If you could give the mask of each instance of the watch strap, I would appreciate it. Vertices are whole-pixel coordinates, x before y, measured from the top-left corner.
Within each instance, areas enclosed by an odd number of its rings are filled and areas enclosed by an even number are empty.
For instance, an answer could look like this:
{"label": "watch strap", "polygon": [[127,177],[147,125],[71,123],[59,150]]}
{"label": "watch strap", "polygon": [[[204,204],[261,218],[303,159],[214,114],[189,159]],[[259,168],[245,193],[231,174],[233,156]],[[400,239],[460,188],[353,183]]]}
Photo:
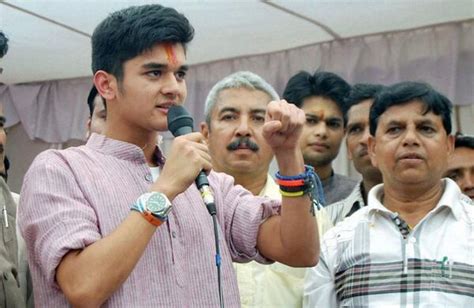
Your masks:
{"label": "watch strap", "polygon": [[139,213],[150,223],[155,226],[160,226],[163,222],[167,220],[167,218],[162,218],[154,215],[152,212],[145,210],[144,205],[139,198],[136,202],[132,205],[131,210],[135,211]]}
{"label": "watch strap", "polygon": [[155,226],[158,227],[165,221],[163,220],[162,220],[154,215],[150,212],[148,211],[146,211],[141,213],[144,218],[150,223]]}

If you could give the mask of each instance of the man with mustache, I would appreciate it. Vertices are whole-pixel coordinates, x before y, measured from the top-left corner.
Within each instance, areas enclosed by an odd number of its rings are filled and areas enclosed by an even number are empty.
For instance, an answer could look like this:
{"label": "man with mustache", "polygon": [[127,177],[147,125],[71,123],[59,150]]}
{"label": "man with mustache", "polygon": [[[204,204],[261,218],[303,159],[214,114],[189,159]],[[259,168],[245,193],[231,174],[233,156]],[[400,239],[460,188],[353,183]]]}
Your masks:
{"label": "man with mustache", "polygon": [[[269,166],[273,156],[272,150],[263,137],[262,128],[265,121],[266,106],[270,101],[279,99],[278,95],[271,86],[258,76],[249,72],[238,72],[223,79],[212,88],[207,97],[205,107],[205,122],[201,123],[201,131],[206,139],[208,144],[214,170],[232,175],[236,184],[240,184],[255,195],[259,195],[262,190],[268,182],[269,177],[268,172]],[[275,195],[279,196],[278,189]]]}
{"label": "man with mustache", "polygon": [[[18,194],[11,192],[7,184],[9,164],[9,161],[5,153],[5,149],[7,141],[7,137],[4,126],[6,121],[3,110],[3,103],[0,102],[0,191],[1,222],[0,235],[1,240],[0,249],[0,306],[6,305],[8,307],[26,307],[26,300],[29,296],[28,307],[33,307],[33,300],[30,296],[32,292],[28,277],[28,265],[26,255],[26,246],[16,227],[17,207],[19,198]],[[0,60],[8,52],[8,39],[2,31],[0,31]]]}
{"label": "man with mustache", "polygon": [[448,170],[445,175],[446,176],[457,182],[463,192],[473,200],[474,200],[474,136],[456,135],[455,140],[455,147],[453,155],[450,158],[448,162]]}
{"label": "man with mustache", "polygon": [[319,265],[308,271],[305,286],[305,307],[472,307],[474,303],[474,207],[472,201],[464,195],[454,181],[448,178],[442,178],[454,148],[454,139],[451,133],[451,118],[452,104],[447,98],[426,84],[415,82],[403,82],[385,88],[376,98],[370,111],[370,135],[368,145],[371,161],[382,173],[383,183],[372,188],[369,193],[367,206],[359,210],[327,232],[323,240]]}
{"label": "man with mustache", "polygon": [[339,222],[367,204],[367,194],[372,187],[382,182],[382,176],[379,170],[372,165],[368,152],[369,124],[369,111],[377,94],[383,89],[383,85],[367,84],[356,84],[352,88],[350,93],[345,102],[346,128],[346,143],[349,159],[353,161],[355,169],[362,175],[362,179],[359,184],[354,187],[350,195],[344,199],[326,207],[332,222],[335,225]]}
{"label": "man with mustache", "polygon": [[[128,7],[112,13],[96,27],[92,36],[92,65],[94,84],[107,105],[107,123],[103,134],[92,134],[84,146],[45,151],[37,156],[24,178],[19,211],[19,225],[25,238],[32,263],[31,269],[37,307],[48,307],[237,307],[241,304],[232,261],[247,262],[253,260],[264,263],[276,261],[295,266],[315,266],[319,253],[317,224],[311,212],[314,193],[306,183],[314,177],[310,169],[305,167],[298,141],[304,122],[304,114],[297,108],[283,101],[273,101],[268,104],[263,125],[264,136],[276,156],[283,190],[296,182],[298,191],[294,194],[285,193],[281,201],[251,195],[226,174],[213,172],[207,146],[201,133],[196,132],[176,137],[172,142],[166,160],[158,146],[159,134],[168,130],[167,116],[171,107],[183,104],[187,96],[186,77],[186,47],[194,35],[194,30],[186,17],[172,8],[154,4]],[[208,173],[209,187],[213,193],[217,214],[211,218],[201,195],[194,181],[202,170]],[[217,255],[215,233],[221,250]],[[220,265],[220,277],[215,265]]]}
{"label": "man with mustache", "polygon": [[[207,97],[205,107],[205,122],[201,123],[201,130],[208,144],[214,170],[226,173],[234,177],[235,183],[241,185],[255,195],[269,197],[275,199],[281,199],[279,187],[268,173],[273,154],[263,135],[263,127],[267,105],[273,100],[279,100],[278,95],[271,85],[254,73],[241,71],[226,77],[214,85]],[[288,267],[280,263],[265,265],[251,262],[246,264],[234,263],[240,292],[242,307],[301,307],[302,303],[304,276],[305,269]],[[324,209],[316,212],[320,236],[332,226]]]}
{"label": "man with mustache", "polygon": [[332,167],[332,161],[337,157],[344,134],[344,99],[348,96],[351,86],[336,74],[330,72],[318,71],[312,75],[305,71],[301,71],[289,79],[282,97],[288,102],[294,104],[303,110],[306,116],[306,121],[300,143],[306,164],[313,166],[322,181],[325,195],[326,206],[347,197],[358,182],[345,176],[335,173]]}

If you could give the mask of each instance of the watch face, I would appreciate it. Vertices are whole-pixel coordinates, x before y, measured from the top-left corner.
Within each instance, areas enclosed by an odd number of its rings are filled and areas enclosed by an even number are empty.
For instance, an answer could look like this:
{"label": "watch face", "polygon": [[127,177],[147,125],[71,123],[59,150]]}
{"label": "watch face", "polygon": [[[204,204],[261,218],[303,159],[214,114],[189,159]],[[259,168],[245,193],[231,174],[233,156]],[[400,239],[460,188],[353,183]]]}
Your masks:
{"label": "watch face", "polygon": [[162,215],[167,214],[166,212],[170,206],[168,203],[166,198],[160,193],[152,193],[148,199],[146,203],[146,208],[155,215]]}

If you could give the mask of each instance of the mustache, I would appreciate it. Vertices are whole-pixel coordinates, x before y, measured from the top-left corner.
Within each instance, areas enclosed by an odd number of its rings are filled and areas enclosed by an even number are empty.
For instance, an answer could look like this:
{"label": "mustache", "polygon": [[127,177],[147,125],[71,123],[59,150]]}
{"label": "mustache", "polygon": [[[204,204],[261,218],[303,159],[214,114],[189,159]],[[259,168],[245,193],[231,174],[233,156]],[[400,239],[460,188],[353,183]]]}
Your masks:
{"label": "mustache", "polygon": [[236,150],[241,147],[246,147],[250,149],[252,151],[256,152],[259,150],[259,146],[255,143],[252,141],[251,141],[249,137],[238,137],[237,139],[233,141],[227,146],[227,150],[232,151]]}

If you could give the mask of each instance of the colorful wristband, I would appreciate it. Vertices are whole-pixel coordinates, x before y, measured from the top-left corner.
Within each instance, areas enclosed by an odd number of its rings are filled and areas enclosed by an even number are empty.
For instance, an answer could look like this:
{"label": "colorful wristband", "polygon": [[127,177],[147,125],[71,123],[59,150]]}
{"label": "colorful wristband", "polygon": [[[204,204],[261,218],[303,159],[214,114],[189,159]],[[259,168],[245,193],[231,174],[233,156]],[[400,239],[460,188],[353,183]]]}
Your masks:
{"label": "colorful wristband", "polygon": [[287,197],[300,197],[306,194],[308,194],[312,202],[311,212],[314,216],[315,212],[315,208],[320,209],[322,208],[325,202],[324,193],[321,181],[315,172],[312,166],[305,165],[305,172],[292,176],[282,176],[278,171],[275,175],[277,184],[279,184],[280,188],[280,192],[282,196]]}
{"label": "colorful wristband", "polygon": [[288,180],[278,179],[278,177],[276,181],[278,185],[283,186],[303,186],[306,184],[304,179],[290,180]]}
{"label": "colorful wristband", "polygon": [[288,192],[281,190],[280,191],[281,195],[287,197],[299,197],[304,195],[305,193],[304,191],[292,192]]}
{"label": "colorful wristband", "polygon": [[299,186],[284,186],[280,185],[280,190],[286,192],[297,192],[301,191],[305,192],[308,188],[308,186],[307,185]]}

